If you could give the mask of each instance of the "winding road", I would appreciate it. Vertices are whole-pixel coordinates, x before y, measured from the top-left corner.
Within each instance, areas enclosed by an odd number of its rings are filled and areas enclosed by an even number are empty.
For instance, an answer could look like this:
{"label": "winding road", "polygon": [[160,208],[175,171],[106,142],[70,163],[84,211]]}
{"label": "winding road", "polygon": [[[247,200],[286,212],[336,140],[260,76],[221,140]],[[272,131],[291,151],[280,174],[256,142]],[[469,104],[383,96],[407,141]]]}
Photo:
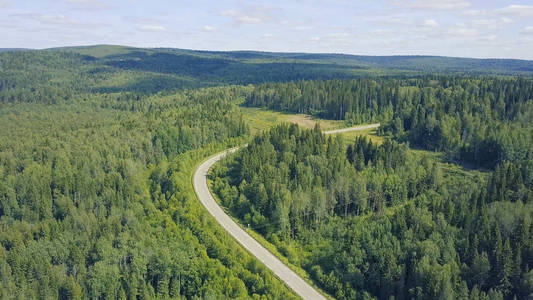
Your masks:
{"label": "winding road", "polygon": [[333,134],[349,132],[354,131],[360,131],[370,129],[374,129],[379,127],[380,125],[380,123],[375,123],[377,124],[362,125],[354,127],[345,128],[341,129],[336,129],[332,130],[324,131],[324,134]]}
{"label": "winding road", "polygon": [[[224,212],[222,208],[219,206],[210,192],[207,181],[207,176],[210,169],[214,164],[223,158],[229,153],[235,152],[239,147],[223,151],[208,159],[200,165],[193,175],[193,184],[195,192],[198,198],[208,211],[224,229],[246,249],[271,270],[275,273],[277,277],[283,281],[297,294],[304,299],[326,299],[326,298],[283,263],[246,232]],[[333,134],[351,131],[359,131],[379,127],[379,124],[373,124],[334,130],[325,131],[324,134]]]}

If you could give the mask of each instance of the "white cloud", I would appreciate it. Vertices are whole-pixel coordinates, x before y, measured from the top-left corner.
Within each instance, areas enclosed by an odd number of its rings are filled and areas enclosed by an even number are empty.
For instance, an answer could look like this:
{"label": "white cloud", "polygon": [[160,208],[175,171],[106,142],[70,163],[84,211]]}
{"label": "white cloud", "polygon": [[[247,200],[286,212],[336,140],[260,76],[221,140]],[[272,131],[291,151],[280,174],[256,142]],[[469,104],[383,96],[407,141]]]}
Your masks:
{"label": "white cloud", "polygon": [[253,6],[255,7],[250,7],[240,10],[236,10],[230,9],[222,11],[221,15],[231,18],[235,22],[239,24],[258,24],[266,22],[272,19],[271,12],[271,8],[264,6]]}
{"label": "white cloud", "polygon": [[96,9],[109,8],[110,6],[102,0],[66,0],[66,4],[67,3],[73,6],[78,6],[85,9],[89,8],[92,9]]}
{"label": "white cloud", "polygon": [[437,22],[433,19],[428,19],[424,21],[424,23],[426,26],[433,27],[437,27],[439,25],[438,22]]}
{"label": "white cloud", "polygon": [[0,0],[0,8],[10,8],[11,6],[11,1],[9,0]]}
{"label": "white cloud", "polygon": [[521,34],[532,35],[533,35],[533,26],[528,26],[524,28],[520,31]]}
{"label": "white cloud", "polygon": [[333,38],[346,38],[350,36],[350,34],[345,32],[340,32],[338,33],[333,33],[328,35],[328,37]]}
{"label": "white cloud", "polygon": [[148,31],[155,31],[160,32],[168,30],[163,26],[159,25],[144,25],[140,27],[141,30]]}
{"label": "white cloud", "polygon": [[471,24],[477,27],[492,29],[501,29],[505,27],[507,25],[513,23],[513,20],[506,17],[501,17],[497,18],[477,19],[476,19],[469,22]]}
{"label": "white cloud", "polygon": [[489,36],[485,36],[479,37],[478,36],[477,41],[488,43],[501,43],[500,37],[496,35],[487,35]]}
{"label": "white cloud", "polygon": [[408,8],[414,9],[429,10],[462,10],[470,7],[470,2],[463,0],[412,0],[408,1],[396,0],[392,0],[392,3],[398,6],[402,6]]}
{"label": "white cloud", "polygon": [[461,15],[466,16],[476,17],[485,16],[491,13],[487,10],[467,10],[461,12]]}
{"label": "white cloud", "polygon": [[[345,52],[363,54],[432,54],[464,56],[498,57],[507,56],[533,59],[533,15],[531,11],[533,0],[501,1],[499,5],[488,1],[458,0],[385,0],[385,5],[368,5],[354,0],[297,0],[298,4],[281,2],[249,1],[233,1],[212,5],[206,10],[197,9],[201,4],[192,4],[185,9],[175,1],[160,5],[155,3],[146,5],[137,0],[124,0],[128,4],[139,3],[139,9],[126,10],[113,0],[46,0],[41,5],[29,7],[21,0],[0,0],[0,35],[5,46],[43,47],[70,44],[110,43],[140,46],[152,46],[212,49],[245,49],[290,51]],[[106,4],[109,10],[101,14],[97,7]],[[508,53],[502,48],[506,45],[513,50]],[[173,32],[178,28],[184,32]],[[246,3],[264,3],[256,5]]]}
{"label": "white cloud", "polygon": [[75,24],[79,23],[78,21],[62,14],[50,14],[30,13],[25,13],[21,14],[15,14],[10,16],[19,19],[23,21],[30,20],[38,22],[42,24],[62,25],[71,24]]}
{"label": "white cloud", "polygon": [[348,45],[352,43],[354,39],[352,34],[345,32],[335,32],[331,33],[325,34],[321,36],[314,36],[310,38],[299,40],[303,43],[306,42],[310,42],[314,45],[319,45],[325,48],[321,51],[334,51],[340,47]]}
{"label": "white cloud", "polygon": [[373,33],[378,34],[383,34],[390,33],[393,31],[381,28],[379,28],[374,30],[373,29]]}
{"label": "white cloud", "polygon": [[501,15],[503,15],[513,17],[533,17],[533,5],[509,5],[507,7],[495,10],[495,12]]}
{"label": "white cloud", "polygon": [[300,31],[310,30],[313,29],[313,26],[310,26],[302,25],[300,26],[294,26],[290,28],[291,30]]}
{"label": "white cloud", "polygon": [[393,27],[400,26],[410,26],[414,25],[414,24],[410,15],[406,14],[380,14],[382,15],[367,16],[363,18],[363,20],[376,24],[379,26],[388,25],[395,26]]}
{"label": "white cloud", "polygon": [[478,35],[479,33],[480,32],[476,29],[463,27],[454,27],[449,33],[452,35],[462,37],[473,37]]}
{"label": "white cloud", "polygon": [[226,16],[230,17],[236,21],[236,22],[246,24],[256,24],[261,23],[265,20],[264,19],[260,17],[248,15],[242,13],[238,11],[232,10],[226,10],[222,12],[222,16]]}
{"label": "white cloud", "polygon": [[42,22],[44,23],[59,24],[63,24],[76,23],[76,21],[62,14],[43,14],[39,16],[38,15],[38,19]]}

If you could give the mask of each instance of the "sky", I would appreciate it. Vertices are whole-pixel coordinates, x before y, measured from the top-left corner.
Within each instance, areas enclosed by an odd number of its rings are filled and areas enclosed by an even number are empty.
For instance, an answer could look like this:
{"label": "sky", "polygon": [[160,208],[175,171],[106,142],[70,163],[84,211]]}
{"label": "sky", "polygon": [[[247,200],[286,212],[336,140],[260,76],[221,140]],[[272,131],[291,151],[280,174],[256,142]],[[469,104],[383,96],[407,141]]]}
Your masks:
{"label": "sky", "polygon": [[208,50],[250,50],[288,52],[342,53],[366,55],[432,55],[485,58],[513,58],[533,60],[533,0],[340,0],[319,1],[315,0],[271,1],[196,0],[190,1],[153,0],[149,1],[121,0],[0,0],[0,48],[46,48],[64,46],[110,44],[143,47],[166,47]]}

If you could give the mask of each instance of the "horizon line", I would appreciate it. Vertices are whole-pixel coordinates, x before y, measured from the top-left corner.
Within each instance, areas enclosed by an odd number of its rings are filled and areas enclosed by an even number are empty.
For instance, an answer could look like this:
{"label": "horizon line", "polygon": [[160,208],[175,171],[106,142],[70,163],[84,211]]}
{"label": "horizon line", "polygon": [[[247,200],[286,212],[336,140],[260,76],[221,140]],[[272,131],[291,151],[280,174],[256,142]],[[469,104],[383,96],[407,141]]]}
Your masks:
{"label": "horizon line", "polygon": [[453,56],[429,54],[391,54],[385,55],[375,54],[360,54],[341,52],[313,52],[291,51],[271,51],[246,49],[232,50],[219,50],[201,49],[183,48],[167,46],[155,46],[151,47],[141,46],[135,46],[115,44],[109,44],[101,43],[103,44],[79,45],[71,45],[40,48],[10,47],[0,47],[4,52],[11,51],[32,51],[55,50],[70,48],[85,48],[107,46],[141,49],[169,49],[190,51],[203,52],[216,52],[220,53],[229,52],[253,52],[260,53],[283,54],[304,54],[327,55],[339,55],[361,57],[423,57],[446,58],[466,59],[487,60],[504,60],[527,61],[533,61],[533,59],[515,58],[491,57],[477,57],[457,56]]}

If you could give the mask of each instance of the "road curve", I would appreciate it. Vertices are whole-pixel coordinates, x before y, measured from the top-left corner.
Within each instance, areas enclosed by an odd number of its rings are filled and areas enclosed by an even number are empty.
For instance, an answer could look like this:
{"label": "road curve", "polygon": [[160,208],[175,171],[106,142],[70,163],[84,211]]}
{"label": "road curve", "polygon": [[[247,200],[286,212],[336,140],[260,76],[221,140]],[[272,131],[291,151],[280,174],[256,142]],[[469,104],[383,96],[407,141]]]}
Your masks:
{"label": "road curve", "polygon": [[345,128],[341,129],[330,130],[328,131],[324,131],[324,134],[334,134],[347,132],[356,131],[362,131],[362,130],[378,128],[380,125],[380,123],[375,123],[377,124],[362,125],[354,127]]}
{"label": "road curve", "polygon": [[[270,269],[295,292],[304,299],[327,299],[283,263],[247,233],[225,213],[215,200],[209,190],[207,182],[207,175],[211,167],[229,153],[235,152],[239,147],[223,151],[208,159],[200,165],[193,175],[193,184],[195,192],[198,198],[208,211],[224,229],[246,249]],[[326,134],[332,134],[350,131],[364,130],[371,128],[377,128],[379,124],[367,125],[342,129],[333,130],[324,132]]]}
{"label": "road curve", "polygon": [[217,154],[201,164],[194,174],[193,181],[194,188],[198,198],[210,213],[224,229],[230,233],[239,243],[270,269],[283,281],[300,296],[305,299],[326,299],[324,297],[294,272],[261,245],[247,233],[226,214],[216,202],[209,190],[207,182],[207,175],[210,168],[217,162],[229,153],[236,151],[236,147]]}

